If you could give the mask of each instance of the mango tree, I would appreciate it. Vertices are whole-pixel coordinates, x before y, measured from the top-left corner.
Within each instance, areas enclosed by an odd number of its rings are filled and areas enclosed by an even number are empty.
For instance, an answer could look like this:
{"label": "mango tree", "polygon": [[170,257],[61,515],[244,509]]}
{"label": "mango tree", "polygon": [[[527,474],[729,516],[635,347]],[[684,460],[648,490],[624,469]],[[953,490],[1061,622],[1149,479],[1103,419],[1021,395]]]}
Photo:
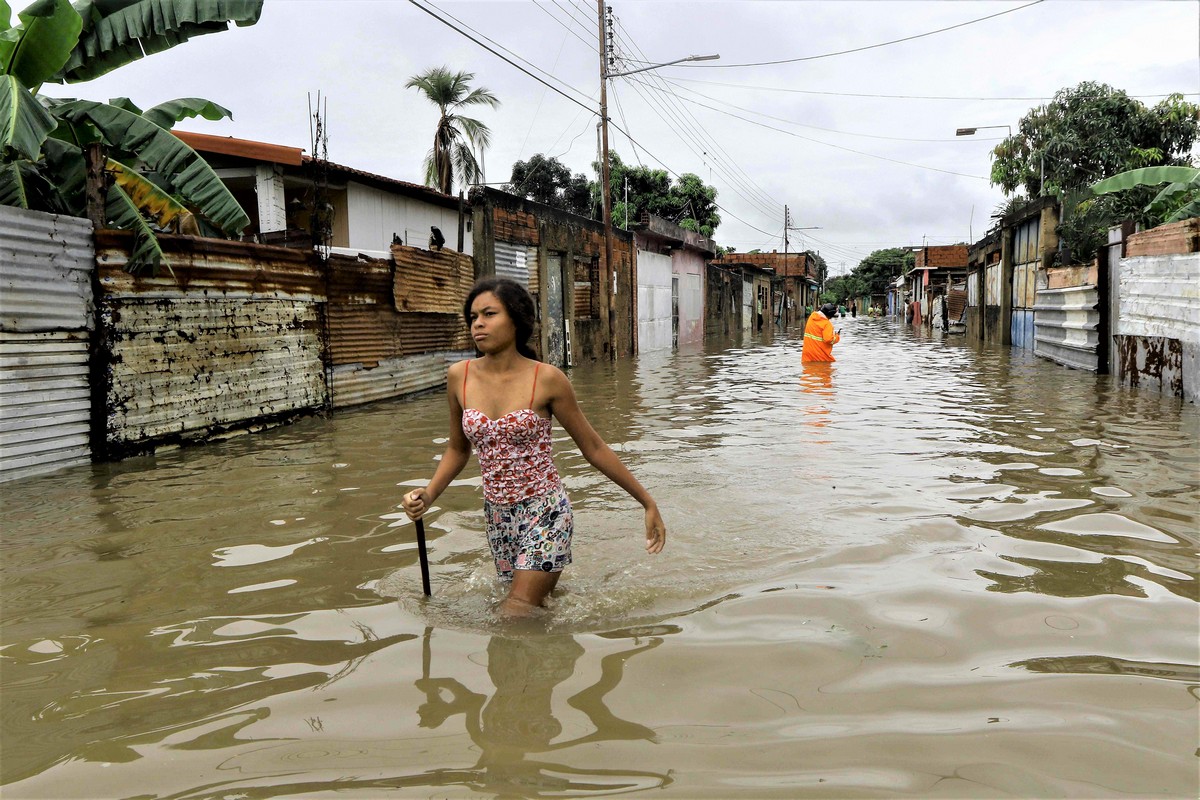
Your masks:
{"label": "mango tree", "polygon": [[261,12],[262,0],[85,0],[73,6],[66,0],[38,0],[21,12],[14,26],[7,0],[0,0],[0,204],[86,217],[87,153],[101,152],[99,164],[107,178],[102,215],[103,224],[134,231],[135,244],[126,268],[132,272],[168,266],[154,233],[170,230],[196,232],[202,227],[232,236],[241,232],[250,220],[206,161],[168,131],[178,120],[198,116],[213,120],[232,116],[227,109],[201,98],[179,98],[143,111],[125,97],[104,102],[51,98],[39,93],[43,84],[84,82],[147,55],[165,50],[192,37],[227,29],[229,20],[239,25],[254,25]]}

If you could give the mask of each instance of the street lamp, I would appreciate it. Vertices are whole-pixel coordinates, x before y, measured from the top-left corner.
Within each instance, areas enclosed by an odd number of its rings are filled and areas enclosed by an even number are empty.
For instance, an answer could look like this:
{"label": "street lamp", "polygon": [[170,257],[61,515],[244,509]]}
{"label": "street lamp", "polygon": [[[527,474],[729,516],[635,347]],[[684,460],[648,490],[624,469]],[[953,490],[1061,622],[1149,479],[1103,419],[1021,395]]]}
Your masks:
{"label": "street lamp", "polygon": [[608,287],[608,324],[610,359],[616,359],[615,325],[616,309],[616,269],[613,259],[610,174],[609,165],[608,124],[606,89],[608,79],[637,73],[685,62],[714,60],[719,58],[718,54],[700,56],[692,55],[671,61],[617,73],[608,73],[605,21],[605,0],[597,0],[600,66],[600,113],[602,133],[601,157],[602,211],[604,230],[605,259]]}

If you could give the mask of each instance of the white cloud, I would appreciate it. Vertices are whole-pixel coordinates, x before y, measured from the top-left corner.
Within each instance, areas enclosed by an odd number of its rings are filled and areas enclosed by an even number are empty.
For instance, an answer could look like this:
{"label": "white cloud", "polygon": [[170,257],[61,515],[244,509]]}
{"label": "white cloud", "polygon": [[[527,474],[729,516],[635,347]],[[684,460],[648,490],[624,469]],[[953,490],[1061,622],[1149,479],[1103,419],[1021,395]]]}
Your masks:
{"label": "white cloud", "polygon": [[[234,110],[234,122],[187,121],[181,128],[308,148],[307,93],[321,91],[328,100],[331,160],[417,182],[436,116],[433,108],[405,84],[409,76],[436,64],[471,71],[504,102],[499,110],[477,109],[493,130],[493,146],[486,156],[489,181],[504,181],[512,161],[541,151],[556,154],[575,171],[588,173],[596,151],[595,118],[402,0],[269,0],[258,25],[199,38],[84,85],[46,88],[50,94],[95,98],[126,95],[144,107],[177,96],[204,96]],[[815,131],[769,120],[761,122],[844,147],[969,175],[988,175],[989,131],[955,140],[956,126],[1014,125],[1035,101],[911,100],[769,92],[747,86],[770,86],[843,93],[978,96],[1045,96],[1084,80],[1102,81],[1132,93],[1200,92],[1198,4],[1161,2],[1079,2],[1058,0],[906,43],[808,62],[750,68],[666,68],[658,75],[737,84],[742,88],[685,83],[689,89],[762,113],[839,131],[947,141],[899,142]],[[833,149],[683,102],[701,128],[696,142],[681,141],[662,116],[679,127],[699,127],[645,87],[618,78],[616,88],[630,133],[677,172],[694,172],[717,185],[726,212],[717,239],[748,249],[782,227],[782,206],[790,205],[796,225],[820,225],[814,234],[846,258],[880,247],[981,235],[1002,194],[983,180],[953,176]],[[623,40],[634,42],[649,59],[670,60],[687,54],[720,52],[722,65],[814,55],[892,40],[1018,7],[1020,2],[627,2],[613,3]],[[590,97],[599,87],[593,2],[444,2],[437,5]],[[614,130],[611,146],[632,162],[634,149]],[[610,116],[623,127],[622,116],[610,98]],[[579,21],[565,21],[563,8],[572,10]],[[731,175],[745,185],[740,197]]]}

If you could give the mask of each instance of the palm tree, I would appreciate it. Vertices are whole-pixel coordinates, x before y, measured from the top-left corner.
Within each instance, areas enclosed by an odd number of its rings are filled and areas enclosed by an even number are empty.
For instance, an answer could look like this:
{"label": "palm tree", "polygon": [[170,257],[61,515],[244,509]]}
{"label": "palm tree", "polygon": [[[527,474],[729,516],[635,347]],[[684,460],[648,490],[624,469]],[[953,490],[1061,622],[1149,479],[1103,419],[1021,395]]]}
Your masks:
{"label": "palm tree", "polygon": [[437,67],[409,79],[405,88],[417,88],[441,111],[435,133],[433,146],[425,158],[426,184],[449,195],[455,176],[462,182],[475,182],[482,179],[483,171],[476,157],[476,150],[481,154],[490,143],[490,130],[483,122],[455,113],[463,107],[473,105],[486,105],[494,108],[500,104],[499,99],[486,88],[471,89],[469,84],[475,77],[474,73],[450,71],[448,67]]}

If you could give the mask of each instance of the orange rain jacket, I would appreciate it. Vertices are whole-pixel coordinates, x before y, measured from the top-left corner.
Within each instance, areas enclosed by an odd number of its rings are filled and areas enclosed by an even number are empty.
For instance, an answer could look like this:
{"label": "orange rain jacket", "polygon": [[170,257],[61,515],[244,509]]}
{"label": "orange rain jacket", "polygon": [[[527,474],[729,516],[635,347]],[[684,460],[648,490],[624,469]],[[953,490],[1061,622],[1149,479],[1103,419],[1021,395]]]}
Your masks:
{"label": "orange rain jacket", "polygon": [[802,362],[831,362],[836,361],[832,353],[832,346],[840,341],[840,337],[835,331],[832,322],[819,311],[814,311],[807,321],[804,336],[802,355]]}

